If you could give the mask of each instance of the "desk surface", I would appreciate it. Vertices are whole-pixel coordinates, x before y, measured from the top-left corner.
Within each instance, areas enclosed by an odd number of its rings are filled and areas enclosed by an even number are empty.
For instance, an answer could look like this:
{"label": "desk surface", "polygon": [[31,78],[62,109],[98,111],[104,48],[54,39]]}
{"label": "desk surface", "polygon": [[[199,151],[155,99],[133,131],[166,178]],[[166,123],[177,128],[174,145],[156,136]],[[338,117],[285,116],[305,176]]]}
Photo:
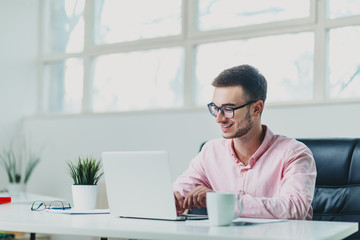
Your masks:
{"label": "desk surface", "polygon": [[42,211],[38,212],[31,211],[29,203],[0,204],[0,230],[29,232],[51,234],[91,236],[96,237],[106,237],[140,239],[184,239],[188,240],[193,239],[242,239],[341,239],[357,231],[359,225],[355,223],[308,221],[290,221],[275,223],[247,225],[243,226],[217,227],[212,227],[201,224],[192,224],[188,222],[158,221],[154,220],[124,219],[115,217],[108,214],[90,215],[76,215],[54,214]]}

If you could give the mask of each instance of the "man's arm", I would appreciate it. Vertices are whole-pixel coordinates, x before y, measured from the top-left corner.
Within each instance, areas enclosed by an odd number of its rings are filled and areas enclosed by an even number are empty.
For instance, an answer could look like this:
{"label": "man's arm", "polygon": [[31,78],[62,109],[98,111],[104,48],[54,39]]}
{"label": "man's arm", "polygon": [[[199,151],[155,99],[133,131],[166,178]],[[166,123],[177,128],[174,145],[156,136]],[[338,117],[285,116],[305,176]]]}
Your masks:
{"label": "man's arm", "polygon": [[206,205],[206,192],[212,191],[209,185],[202,166],[200,159],[200,152],[190,163],[188,169],[180,176],[176,180],[173,185],[174,192],[174,196],[176,200],[176,204],[178,212],[188,209],[192,210],[194,206],[200,208]]}
{"label": "man's arm", "polygon": [[289,161],[283,170],[283,176],[281,182],[281,188],[279,193],[275,196],[270,198],[264,197],[255,197],[248,194],[240,195],[238,196],[243,205],[242,217],[293,219],[311,219],[312,215],[312,211],[310,211],[311,216],[308,216],[314,194],[316,175],[316,171],[315,162],[310,152],[306,151],[300,154]]}
{"label": "man's arm", "polygon": [[195,206],[196,207],[199,208],[206,207],[206,193],[208,192],[212,192],[214,191],[204,186],[199,186],[192,190],[192,191],[188,192],[185,198],[183,198],[179,192],[175,191],[174,194],[177,212],[178,213],[183,213],[186,209],[190,209],[191,212]]}

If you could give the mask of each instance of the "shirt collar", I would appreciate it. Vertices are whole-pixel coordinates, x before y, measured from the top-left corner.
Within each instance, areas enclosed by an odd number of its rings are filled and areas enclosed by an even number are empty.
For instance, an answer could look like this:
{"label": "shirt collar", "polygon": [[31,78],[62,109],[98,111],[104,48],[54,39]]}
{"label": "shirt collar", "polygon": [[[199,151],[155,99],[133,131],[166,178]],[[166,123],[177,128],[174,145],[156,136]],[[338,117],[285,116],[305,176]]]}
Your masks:
{"label": "shirt collar", "polygon": [[[271,143],[274,136],[273,132],[265,125],[262,125],[263,131],[265,131],[265,135],[263,141],[260,146],[252,156],[249,161],[249,164],[245,167],[248,168],[252,168],[252,167],[256,162],[266,151],[269,147]],[[234,151],[233,140],[231,140],[229,145],[229,149],[234,161],[237,163],[238,163],[242,164],[236,156],[235,152]]]}

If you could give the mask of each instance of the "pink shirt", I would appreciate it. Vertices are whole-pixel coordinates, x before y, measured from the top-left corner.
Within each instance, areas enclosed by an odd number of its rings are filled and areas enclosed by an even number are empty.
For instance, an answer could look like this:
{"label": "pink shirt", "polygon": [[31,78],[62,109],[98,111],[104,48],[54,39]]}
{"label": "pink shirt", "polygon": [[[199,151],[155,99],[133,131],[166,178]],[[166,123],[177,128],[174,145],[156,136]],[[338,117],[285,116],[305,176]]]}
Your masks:
{"label": "pink shirt", "polygon": [[174,191],[178,191],[183,197],[194,188],[200,185],[203,185],[215,191],[228,192],[237,193],[238,197],[243,205],[243,211],[240,217],[267,218],[294,219],[302,219],[311,220],[313,215],[311,204],[314,193],[316,174],[316,169],[314,160],[311,152],[304,144],[293,139],[278,135],[274,135],[264,124],[262,128],[266,131],[264,139],[261,145],[249,160],[249,164],[246,166],[238,160],[234,152],[232,144],[232,139],[217,139],[209,141],[204,145],[202,150],[191,162],[187,170],[177,179],[173,185]]}

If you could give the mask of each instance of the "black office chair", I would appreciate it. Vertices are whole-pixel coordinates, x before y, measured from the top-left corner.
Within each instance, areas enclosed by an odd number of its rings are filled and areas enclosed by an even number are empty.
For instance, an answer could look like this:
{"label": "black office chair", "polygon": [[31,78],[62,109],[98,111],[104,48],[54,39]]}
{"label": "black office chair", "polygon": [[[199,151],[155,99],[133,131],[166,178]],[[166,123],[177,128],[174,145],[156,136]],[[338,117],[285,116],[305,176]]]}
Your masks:
{"label": "black office chair", "polygon": [[[317,169],[317,175],[314,198],[312,204],[314,213],[313,220],[333,221],[356,222],[360,223],[360,139],[356,138],[339,139],[333,138],[325,139],[298,139],[308,146],[313,153]],[[346,239],[360,239],[360,232],[356,232]]]}

